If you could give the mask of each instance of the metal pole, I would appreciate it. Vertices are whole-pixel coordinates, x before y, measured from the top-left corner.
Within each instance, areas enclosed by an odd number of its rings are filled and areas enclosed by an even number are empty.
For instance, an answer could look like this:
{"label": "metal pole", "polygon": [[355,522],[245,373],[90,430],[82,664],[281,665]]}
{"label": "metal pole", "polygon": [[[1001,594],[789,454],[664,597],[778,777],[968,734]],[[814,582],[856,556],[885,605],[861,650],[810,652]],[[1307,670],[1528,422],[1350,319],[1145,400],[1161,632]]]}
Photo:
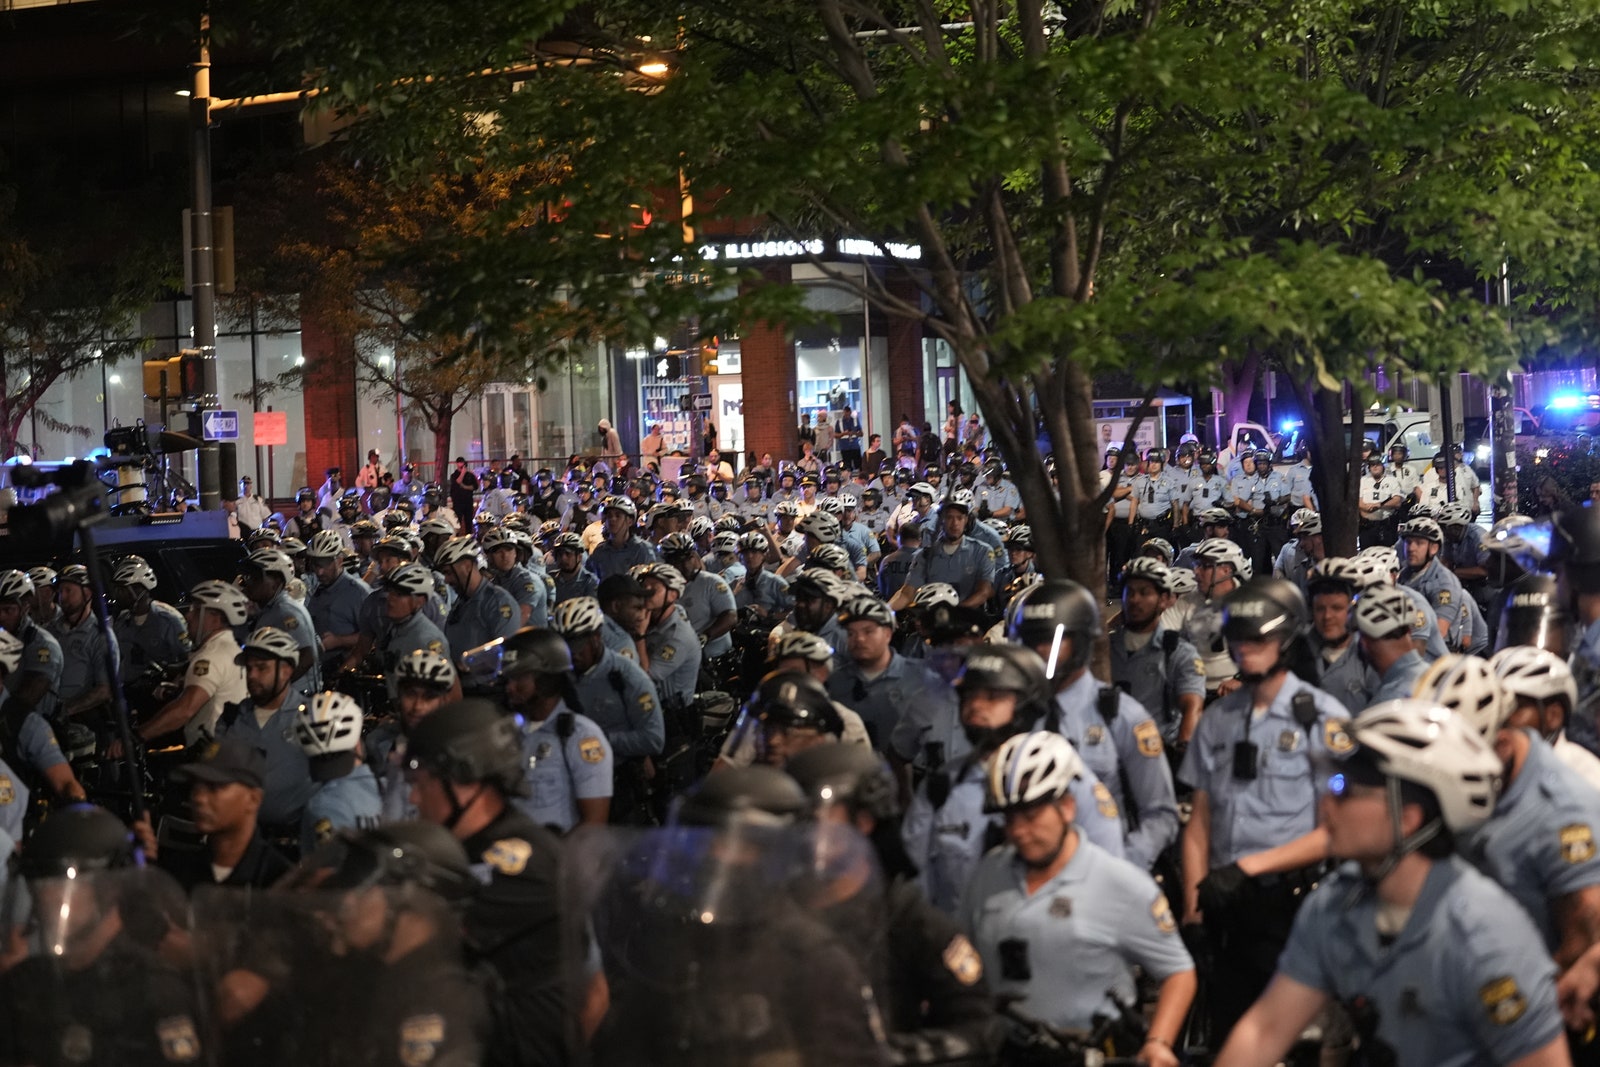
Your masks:
{"label": "metal pole", "polygon": [[210,87],[209,12],[203,9],[200,19],[196,61],[193,65],[193,83],[190,101],[192,205],[191,210],[191,268],[194,347],[199,351],[202,362],[202,385],[201,409],[218,407],[216,357],[215,282],[210,127],[211,91]]}

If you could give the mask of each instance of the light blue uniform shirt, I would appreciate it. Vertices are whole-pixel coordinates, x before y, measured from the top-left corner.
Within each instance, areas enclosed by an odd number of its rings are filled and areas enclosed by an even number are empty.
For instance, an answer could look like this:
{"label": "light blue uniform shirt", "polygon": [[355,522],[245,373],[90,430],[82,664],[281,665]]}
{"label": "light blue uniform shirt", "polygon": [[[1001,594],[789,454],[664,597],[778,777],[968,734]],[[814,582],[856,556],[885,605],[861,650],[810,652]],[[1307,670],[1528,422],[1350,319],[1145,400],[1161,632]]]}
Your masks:
{"label": "light blue uniform shirt", "polygon": [[1456,1067],[1512,1063],[1546,1046],[1564,1032],[1555,992],[1555,964],[1539,946],[1528,919],[1509,906],[1505,892],[1459,859],[1435,861],[1410,916],[1394,941],[1386,946],[1377,934],[1377,900],[1353,863],[1342,868],[1310,894],[1298,915],[1277,967],[1280,974],[1344,1003],[1363,996],[1376,1011],[1376,1038],[1394,1051],[1396,1063]]}
{"label": "light blue uniform shirt", "polygon": [[[1201,718],[1178,777],[1210,798],[1210,868],[1224,867],[1238,859],[1291,841],[1315,829],[1317,800],[1333,761],[1346,757],[1354,746],[1346,730],[1349,712],[1330,695],[1289,673],[1272,703],[1262,716],[1251,716],[1252,690],[1248,685],[1214,702]],[[1235,743],[1245,740],[1248,726],[1248,739],[1258,747],[1256,779],[1245,781],[1233,777]],[[1318,718],[1306,729],[1292,715],[1292,698],[1299,692],[1311,693]]]}
{"label": "light blue uniform shirt", "polygon": [[[1118,1014],[1107,990],[1129,1003],[1135,1000],[1134,966],[1157,982],[1194,968],[1162,890],[1142,868],[1109,855],[1080,835],[1073,856],[1055,877],[1030,894],[1024,882],[1025,869],[1010,846],[988,853],[979,864],[961,908],[961,919],[983,960],[985,973],[996,995],[1021,995],[1020,1010],[1055,1027],[1088,1030],[1096,1013]],[[1025,981],[1004,976],[999,943],[1009,940],[1025,941],[1031,977]]]}
{"label": "light blue uniform shirt", "polygon": [[742,587],[735,596],[736,606],[742,608],[753,606],[761,607],[771,616],[780,615],[792,609],[792,600],[789,593],[787,579],[764,568],[753,576],[747,573]]}
{"label": "light blue uniform shirt", "polygon": [[[737,607],[733,594],[724,578],[703,569],[687,582],[678,603],[685,612],[696,635],[704,634],[723,613],[736,611]],[[731,636],[726,633],[707,641],[702,650],[705,657],[719,656],[732,650]]]}
{"label": "light blue uniform shirt", "polygon": [[491,581],[511,596],[519,607],[515,617],[520,622],[520,608],[527,605],[530,609],[527,625],[544,628],[548,625],[548,606],[547,589],[543,578],[521,564],[515,564],[503,573],[490,571]]}
{"label": "light blue uniform shirt", "polygon": [[294,639],[298,647],[312,650],[313,664],[301,677],[290,682],[291,691],[297,695],[286,700],[286,704],[295,704],[308,699],[320,689],[320,650],[315,629],[309,614],[301,603],[282,590],[265,606],[252,624],[252,629],[271,626],[281,630]]}
{"label": "light blue uniform shirt", "polygon": [[587,560],[586,566],[600,580],[618,574],[627,574],[633,566],[648,563],[658,562],[658,556],[653,546],[648,542],[634,536],[619,547],[606,540],[596,547]]}
{"label": "light blue uniform shirt", "polygon": [[981,507],[984,503],[988,504],[991,512],[997,512],[1005,508],[1017,509],[1021,507],[1020,493],[1011,481],[1003,478],[994,486],[989,485],[986,479],[974,491],[976,505]]}
{"label": "light blue uniform shirt", "polygon": [[1309,574],[1315,562],[1296,539],[1289,542],[1283,546],[1274,562],[1273,569],[1274,576],[1291,581],[1300,589],[1303,595],[1307,594]]}
{"label": "light blue uniform shirt", "polygon": [[302,855],[309,854],[317,845],[327,842],[338,830],[359,830],[377,827],[382,816],[382,802],[377,781],[371,769],[365,763],[356,765],[348,775],[315,785],[315,791],[307,801],[302,818],[301,839]]}
{"label": "light blue uniform shirt", "polygon": [[663,619],[647,631],[645,640],[649,663],[648,672],[664,704],[675,700],[686,704],[693,699],[702,658],[702,649],[697,636],[680,604],[675,604]]}
{"label": "light blue uniform shirt", "polygon": [[1275,468],[1264,476],[1257,475],[1262,484],[1263,499],[1276,507],[1281,518],[1286,519],[1288,514],[1282,506],[1292,496],[1294,484],[1293,476],[1283,471]]}
{"label": "light blue uniform shirt", "polygon": [[1466,627],[1462,627],[1461,620],[1468,598],[1454,574],[1435,558],[1420,569],[1413,570],[1409,568],[1402,571],[1399,582],[1425,595],[1439,620],[1445,621],[1450,627],[1448,646],[1458,646],[1460,633],[1471,630],[1470,616]]}
{"label": "light blue uniform shirt", "polygon": [[1240,473],[1230,479],[1228,489],[1231,504],[1237,501],[1249,505],[1253,516],[1264,507],[1266,484],[1259,476]]}
{"label": "light blue uniform shirt", "polygon": [[1430,663],[1449,652],[1438,626],[1438,618],[1427,596],[1409,585],[1401,584],[1396,587],[1404,591],[1411,600],[1418,613],[1417,625],[1413,629],[1410,636],[1415,641],[1420,639],[1426,642],[1421,654],[1425,662]]}
{"label": "light blue uniform shirt", "polygon": [[[845,645],[842,635],[830,642],[836,650],[835,667],[826,684],[829,697],[860,714],[872,744],[879,752],[890,752],[909,762],[921,755],[926,741],[947,741],[958,703],[954,690],[923,663],[891,650],[889,665],[875,678],[868,680],[858,666],[841,653]],[[957,755],[947,751],[947,760]]]}
{"label": "light blue uniform shirt", "polygon": [[1214,507],[1231,507],[1233,502],[1228,478],[1218,471],[1209,477],[1202,474],[1197,468],[1190,476],[1187,494],[1191,510],[1196,512]]}
{"label": "light blue uniform shirt", "polygon": [[592,572],[581,565],[570,578],[557,571],[552,575],[555,586],[555,598],[554,603],[558,604],[567,600],[582,597],[597,597],[599,581]]}
{"label": "light blue uniform shirt", "polygon": [[943,541],[922,549],[914,556],[905,582],[914,588],[935,582],[944,582],[954,587],[959,598],[964,600],[976,590],[980,582],[987,582],[993,585],[995,572],[993,555],[990,549],[970,536],[965,536],[950,552]]}
{"label": "light blue uniform shirt", "polygon": [[849,553],[853,566],[865,567],[869,558],[882,552],[880,546],[870,529],[858,520],[846,528],[841,529],[839,543]]}
{"label": "light blue uniform shirt", "polygon": [[[1165,742],[1170,743],[1177,739],[1181,722],[1177,698],[1184,695],[1205,695],[1204,666],[1195,647],[1174,631],[1168,631],[1158,623],[1149,640],[1137,651],[1128,651],[1125,629],[1118,627],[1109,632],[1110,671],[1113,682],[1131,696],[1158,724]],[[1169,634],[1172,647],[1168,650]]]}
{"label": "light blue uniform shirt", "polygon": [[1416,681],[1427,668],[1419,653],[1411,650],[1402,655],[1390,668],[1379,676],[1377,686],[1373,691],[1367,706],[1371,706],[1388,700],[1408,698],[1413,695]]}
{"label": "light blue uniform shirt", "polygon": [[391,624],[375,645],[375,649],[381,661],[391,699],[398,701],[399,688],[398,664],[417,651],[435,652],[453,663],[452,648],[443,633],[419,611],[408,618]]}
{"label": "light blue uniform shirt", "polygon": [[[515,806],[534,821],[564,834],[578,823],[577,799],[611,798],[613,791],[613,752],[600,727],[586,717],[572,712],[563,704],[559,704],[543,723],[522,723],[522,747],[526,765],[525,775],[532,795],[513,799]],[[558,724],[563,713],[571,716],[571,733],[563,740],[558,734]]]}
{"label": "light blue uniform shirt", "polygon": [[[54,731],[46,720],[36,711],[30,711],[23,719],[17,732],[13,751],[6,755],[14,758],[14,765],[31,770],[40,775],[51,768],[68,763]],[[0,709],[6,702],[6,694],[0,690]]]}
{"label": "light blue uniform shirt", "polygon": [[1083,760],[1111,792],[1126,820],[1131,817],[1130,804],[1137,805],[1139,826],[1125,835],[1125,852],[1129,860],[1148,869],[1164,849],[1176,839],[1179,827],[1174,784],[1158,727],[1144,707],[1127,694],[1117,690],[1118,712],[1109,725],[1098,710],[1099,681],[1086,670],[1080,678],[1054,696],[1060,715],[1060,732],[1074,745]]}
{"label": "light blue uniform shirt", "polygon": [[1313,658],[1317,673],[1314,684],[1340,701],[1352,716],[1374,702],[1371,696],[1378,689],[1380,681],[1376,672],[1359,652],[1358,638],[1353,636],[1342,654],[1331,663],[1321,654],[1320,640],[1312,636]]}
{"label": "light blue uniform shirt", "polygon": [[56,637],[46,629],[35,624],[30,619],[25,621],[22,630],[13,634],[24,644],[19,667],[8,675],[5,681],[6,693],[14,693],[27,674],[44,674],[50,684],[33,709],[45,718],[53,717],[57,704],[57,693],[62,681],[64,661],[62,649]]}
{"label": "light blue uniform shirt", "polygon": [[637,664],[637,646],[635,638],[625,630],[618,622],[608,615],[603,618],[601,634],[603,642],[608,649],[624,659]]}
{"label": "light blue uniform shirt", "polygon": [[265,782],[259,817],[260,822],[278,827],[293,825],[298,827],[306,804],[316,787],[310,777],[307,757],[296,736],[294,726],[299,702],[292,693],[286,696],[284,704],[267,719],[265,725],[258,725],[253,701],[248,699],[226,707],[219,718],[214,735],[217,742],[230,737],[263,751],[265,755]]}
{"label": "light blue uniform shirt", "polygon": [[1556,899],[1600,883],[1600,862],[1594,836],[1600,828],[1600,794],[1555,755],[1548,744],[1531,731],[1524,731],[1530,742],[1529,753],[1515,780],[1504,789],[1489,820],[1463,841],[1460,853],[1509,892],[1528,914],[1552,954],[1561,940],[1552,910]]}
{"label": "light blue uniform shirt", "polygon": [[152,663],[179,665],[186,661],[189,651],[186,623],[178,611],[165,603],[152,601],[149,613],[141,624],[128,611],[121,613],[114,622],[114,630],[121,655],[121,669],[124,682],[141,674]]}
{"label": "light blue uniform shirt", "polygon": [[[70,627],[62,620],[58,620],[57,639],[61,646],[63,667],[57,694],[58,707],[64,706],[95,687],[110,684],[110,669],[107,657],[107,643],[98,619],[92,609],[86,612],[78,624]],[[121,665],[121,654],[113,639],[111,653]]]}
{"label": "light blue uniform shirt", "polygon": [[[972,875],[990,842],[1003,839],[1003,818],[998,814],[985,814],[987,764],[963,759],[949,764],[950,773],[957,776],[943,805],[936,810],[929,797],[926,779],[918,787],[902,824],[902,841],[919,871],[919,884],[932,905],[955,917]],[[1071,793],[1077,804],[1075,824],[1087,838],[1115,857],[1123,857],[1123,833],[1120,815],[1108,790],[1089,772],[1073,780]]]}
{"label": "light blue uniform shirt", "polygon": [[664,745],[664,725],[655,688],[649,677],[632,659],[626,659],[607,647],[591,669],[577,676],[576,687],[583,712],[604,731],[616,758],[623,759],[660,754]]}
{"label": "light blue uniform shirt", "polygon": [[363,580],[341,571],[332,582],[318,586],[308,598],[308,609],[318,635],[330,633],[336,636],[348,636],[359,631],[361,608],[373,591]]}
{"label": "light blue uniform shirt", "polygon": [[[14,850],[15,842],[23,840],[24,824],[29,805],[30,791],[26,784],[6,762],[0,759],[0,845],[10,845]],[[30,718],[36,717],[30,713]]]}
{"label": "light blue uniform shirt", "polygon": [[1178,491],[1174,483],[1165,476],[1165,468],[1156,475],[1140,474],[1131,479],[1137,516],[1141,519],[1152,520],[1166,516],[1171,510]]}
{"label": "light blue uniform shirt", "polygon": [[460,596],[448,615],[443,629],[449,648],[462,654],[496,638],[510,638],[520,627],[520,610],[509,593],[485,579],[470,597]]}

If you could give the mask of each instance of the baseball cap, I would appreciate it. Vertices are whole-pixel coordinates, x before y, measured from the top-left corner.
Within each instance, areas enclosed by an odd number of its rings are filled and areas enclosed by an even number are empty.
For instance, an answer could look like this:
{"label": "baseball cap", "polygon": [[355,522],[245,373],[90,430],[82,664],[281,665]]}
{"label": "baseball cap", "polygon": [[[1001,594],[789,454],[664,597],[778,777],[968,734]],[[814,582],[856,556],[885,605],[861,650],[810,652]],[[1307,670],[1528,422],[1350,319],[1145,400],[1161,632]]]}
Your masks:
{"label": "baseball cap", "polygon": [[208,746],[197,760],[179,767],[171,774],[175,781],[200,781],[216,784],[243,784],[256,789],[263,789],[266,767],[265,752],[238,739],[225,739]]}

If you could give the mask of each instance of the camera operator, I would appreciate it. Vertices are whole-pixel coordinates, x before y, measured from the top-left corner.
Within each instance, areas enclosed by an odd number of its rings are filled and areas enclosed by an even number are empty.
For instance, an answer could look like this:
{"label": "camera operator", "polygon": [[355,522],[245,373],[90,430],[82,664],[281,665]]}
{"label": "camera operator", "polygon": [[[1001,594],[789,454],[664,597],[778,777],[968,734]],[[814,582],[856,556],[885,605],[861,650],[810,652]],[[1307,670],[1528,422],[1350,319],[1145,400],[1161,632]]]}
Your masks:
{"label": "camera operator", "polygon": [[63,721],[111,705],[111,678],[109,666],[112,657],[121,658],[114,641],[108,652],[105,634],[92,608],[93,597],[87,568],[79,563],[62,568],[56,580],[57,599],[62,611],[54,633],[62,648],[63,670],[58,692],[59,716]]}

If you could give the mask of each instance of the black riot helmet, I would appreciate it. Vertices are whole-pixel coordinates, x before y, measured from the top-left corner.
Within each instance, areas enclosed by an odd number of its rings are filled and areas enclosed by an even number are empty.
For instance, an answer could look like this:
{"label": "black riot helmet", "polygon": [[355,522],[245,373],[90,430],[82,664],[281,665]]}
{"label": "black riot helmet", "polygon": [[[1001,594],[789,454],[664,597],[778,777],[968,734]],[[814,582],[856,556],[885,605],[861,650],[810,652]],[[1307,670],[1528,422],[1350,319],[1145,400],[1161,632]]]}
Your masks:
{"label": "black riot helmet", "polygon": [[1536,647],[1566,657],[1569,651],[1570,618],[1560,598],[1557,580],[1552,574],[1534,573],[1521,576],[1507,588],[1496,636],[1495,650],[1522,645]]}
{"label": "black riot helmet", "polygon": [[864,812],[880,823],[901,815],[896,779],[882,757],[866,745],[845,744],[841,745],[819,745],[798,753],[787,761],[784,771],[797,782],[814,805],[843,804],[853,813]]}
{"label": "black riot helmet", "polygon": [[1030,725],[1043,715],[1052,699],[1052,690],[1046,674],[1045,662],[1033,648],[1006,644],[980,644],[972,647],[954,681],[956,690],[981,689],[1008,691],[1017,694],[1016,717]]}
{"label": "black riot helmet", "polygon": [[501,677],[530,673],[545,675],[569,675],[574,669],[569,646],[561,636],[548,629],[529,626],[520,629],[503,643],[501,655]]}
{"label": "black riot helmet", "polygon": [[681,825],[723,828],[746,826],[778,828],[794,824],[806,814],[811,805],[800,785],[785,772],[757,763],[747,767],[726,769],[708,776],[695,791],[685,797],[677,811],[677,820]]}
{"label": "black riot helmet", "polygon": [[466,902],[478,884],[472,873],[470,859],[461,841],[448,829],[432,823],[416,820],[395,822],[363,830],[346,830],[317,848],[303,860],[279,888],[346,890],[379,887],[422,889],[452,903]]}
{"label": "black riot helmet", "polygon": [[746,704],[746,717],[778,725],[807,728],[837,736],[843,733],[843,721],[823,685],[810,674],[800,671],[774,671],[764,677]]}
{"label": "black riot helmet", "polygon": [[70,873],[133,867],[138,861],[134,835],[120,819],[101,808],[86,804],[77,804],[55,812],[41,824],[18,857],[18,872],[25,878],[68,878]]}
{"label": "black riot helmet", "polygon": [[1295,584],[1284,579],[1260,578],[1247,582],[1226,596],[1222,603],[1223,633],[1228,640],[1276,640],[1281,647],[1305,630],[1308,623],[1308,612],[1303,595]]}
{"label": "black riot helmet", "polygon": [[519,796],[527,793],[520,733],[515,720],[490,701],[478,698],[468,698],[444,705],[418,723],[408,734],[406,757],[411,767],[427,770],[443,781],[453,784],[491,783],[507,795]]}
{"label": "black riot helmet", "polygon": [[[1057,679],[1073,673],[1088,663],[1093,643],[1101,631],[1100,611],[1093,596],[1080,584],[1066,579],[1054,579],[1041,582],[1019,593],[1006,608],[1005,629],[1008,639],[1035,649],[1046,648],[1044,655],[1047,678]],[[1070,653],[1062,651],[1062,640],[1072,638]]]}

